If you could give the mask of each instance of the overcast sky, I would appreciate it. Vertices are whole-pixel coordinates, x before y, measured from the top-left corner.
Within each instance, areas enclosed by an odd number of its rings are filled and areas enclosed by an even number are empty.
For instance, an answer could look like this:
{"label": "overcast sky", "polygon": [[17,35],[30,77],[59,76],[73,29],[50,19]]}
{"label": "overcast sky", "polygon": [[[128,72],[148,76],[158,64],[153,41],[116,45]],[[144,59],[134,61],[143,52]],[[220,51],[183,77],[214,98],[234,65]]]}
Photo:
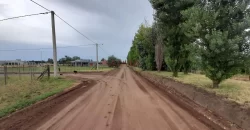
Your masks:
{"label": "overcast sky", "polygon": [[[88,37],[94,41],[101,44],[103,49],[99,49],[99,58],[106,58],[112,54],[124,60],[132,44],[133,37],[140,25],[146,19],[150,24],[153,20],[153,15],[152,17],[153,10],[148,0],[34,0],[49,9],[54,11],[61,17]],[[2,50],[48,48],[52,48],[51,19],[50,14],[45,15],[41,15],[0,22],[0,50]],[[91,45],[92,43],[79,34],[64,23],[60,19],[56,18],[56,27],[57,45],[58,47],[71,46],[77,46],[79,47],[58,48],[58,59],[66,55],[73,56],[79,56],[83,59],[91,59],[95,60],[95,46]],[[47,11],[28,0],[0,0],[0,19],[29,14],[45,12]],[[0,60],[13,60],[17,59],[28,60],[46,60],[53,57],[52,49],[43,49],[41,50],[32,50],[26,51],[22,50],[14,51],[0,51]]]}

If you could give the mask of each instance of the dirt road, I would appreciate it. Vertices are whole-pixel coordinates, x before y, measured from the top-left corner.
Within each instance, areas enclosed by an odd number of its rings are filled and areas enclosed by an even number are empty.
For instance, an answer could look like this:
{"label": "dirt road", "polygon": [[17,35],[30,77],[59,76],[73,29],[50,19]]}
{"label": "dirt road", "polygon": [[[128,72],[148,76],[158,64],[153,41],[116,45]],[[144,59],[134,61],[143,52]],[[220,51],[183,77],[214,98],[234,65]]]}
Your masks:
{"label": "dirt road", "polygon": [[[71,90],[49,99],[34,105],[5,118],[0,119],[0,130],[32,130],[36,129],[41,130],[120,130],[208,130],[212,129],[211,125],[207,122],[207,118],[203,119],[199,116],[198,117],[195,110],[193,114],[183,106],[183,103],[179,105],[170,98],[167,94],[156,87],[155,86],[136,74],[126,66],[122,66],[121,68],[103,75],[90,75],[78,74],[66,75],[72,78],[77,79],[83,83],[79,85]],[[205,122],[210,125],[209,127],[201,122]],[[213,129],[219,130],[221,128],[213,127]],[[86,78],[93,79],[88,81]]]}
{"label": "dirt road", "polygon": [[37,129],[42,130],[46,129],[69,130],[209,130],[209,128],[191,115],[189,113],[178,106],[157,90],[150,86],[142,79],[136,75],[127,67],[123,66],[119,71],[119,72],[112,76],[106,76],[103,78],[94,86],[85,93],[69,104],[51,118],[48,120],[42,120],[40,125],[33,129]]}

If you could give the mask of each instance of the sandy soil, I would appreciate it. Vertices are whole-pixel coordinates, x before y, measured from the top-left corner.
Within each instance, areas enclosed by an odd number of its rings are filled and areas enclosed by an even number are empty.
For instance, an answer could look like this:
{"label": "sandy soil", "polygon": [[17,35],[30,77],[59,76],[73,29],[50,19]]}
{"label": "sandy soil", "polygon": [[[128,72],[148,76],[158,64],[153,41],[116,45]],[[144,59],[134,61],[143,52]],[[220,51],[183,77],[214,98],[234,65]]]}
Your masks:
{"label": "sandy soil", "polygon": [[[124,65],[120,69],[106,75],[98,76],[96,83],[87,89],[85,88],[81,93],[79,89],[76,93],[72,93],[73,99],[68,96],[69,100],[61,105],[60,104],[43,109],[42,115],[32,116],[34,120],[40,120],[35,122],[31,119],[28,121],[23,119],[18,121],[15,117],[16,122],[12,123],[14,119],[15,114],[12,120],[10,119],[5,119],[0,125],[0,129],[17,129],[60,130],[210,130],[211,128],[204,124],[196,117],[196,118],[184,109],[175,103],[164,94],[143,79],[137,75]],[[82,76],[80,75],[74,75],[75,78],[79,78]],[[19,116],[26,118],[24,114]],[[19,121],[19,125],[15,124]],[[86,76],[82,77],[86,79]]]}

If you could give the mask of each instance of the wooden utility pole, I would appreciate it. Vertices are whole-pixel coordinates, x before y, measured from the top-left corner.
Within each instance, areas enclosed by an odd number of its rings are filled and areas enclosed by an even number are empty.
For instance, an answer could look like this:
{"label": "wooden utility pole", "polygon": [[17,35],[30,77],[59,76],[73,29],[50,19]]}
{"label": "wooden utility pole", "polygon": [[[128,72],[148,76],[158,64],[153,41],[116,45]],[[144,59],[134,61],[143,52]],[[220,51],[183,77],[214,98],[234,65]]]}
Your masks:
{"label": "wooden utility pole", "polygon": [[57,77],[57,54],[56,41],[56,37],[55,26],[55,22],[54,15],[55,15],[54,11],[51,11],[51,16],[52,30],[52,34],[53,48],[53,58],[54,72],[54,77]]}
{"label": "wooden utility pole", "polygon": [[96,69],[98,70],[99,69],[98,64],[99,66],[98,61],[98,44],[96,44]]}

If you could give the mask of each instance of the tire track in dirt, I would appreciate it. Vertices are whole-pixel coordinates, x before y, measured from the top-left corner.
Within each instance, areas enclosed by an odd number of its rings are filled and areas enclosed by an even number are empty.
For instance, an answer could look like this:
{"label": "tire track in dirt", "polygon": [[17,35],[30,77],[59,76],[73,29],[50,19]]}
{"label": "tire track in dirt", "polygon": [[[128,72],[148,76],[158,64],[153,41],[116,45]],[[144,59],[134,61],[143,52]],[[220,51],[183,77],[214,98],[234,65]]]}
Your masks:
{"label": "tire track in dirt", "polygon": [[[173,126],[174,122],[170,120],[173,119],[173,115],[172,114],[177,115],[179,119],[181,119],[182,123],[183,121],[186,126],[187,124],[187,128],[193,130],[197,130],[197,128],[191,124],[190,125],[190,121],[188,122],[186,117],[185,117],[180,114],[182,112],[180,111],[176,111],[178,110],[174,109],[172,105],[168,103],[169,104],[165,104],[170,108],[167,109],[167,112],[160,107],[155,108],[157,109],[157,110],[167,123],[172,122],[170,125],[171,129],[179,129],[181,128],[176,126],[177,124]],[[159,106],[159,103],[163,101],[164,101],[170,97],[163,97],[165,98],[160,97],[160,95],[153,94],[157,87],[152,87],[155,85],[153,85],[150,83],[149,83],[142,78],[138,76],[133,72],[132,73],[133,78],[138,86],[138,87],[142,88],[143,87],[148,93],[144,93],[147,95],[148,95],[152,102],[155,106]],[[171,116],[170,113],[168,111],[171,110],[172,112]],[[160,94],[163,95],[165,94]],[[165,114],[167,113],[169,114]],[[148,87],[149,86],[151,87]]]}
{"label": "tire track in dirt", "polygon": [[157,110],[159,113],[163,118],[169,125],[171,129],[172,130],[179,130],[175,124],[171,119],[161,108],[157,108]]}
{"label": "tire track in dirt", "polygon": [[[194,126],[193,126],[185,119],[183,115],[179,114],[181,113],[177,111],[176,108],[174,108],[172,104],[168,103],[170,102],[165,99],[169,98],[164,92],[160,91],[156,88],[156,89],[149,88],[150,92],[152,92],[156,94],[159,98],[167,104],[168,107],[169,105],[170,110],[171,110],[179,116],[182,121],[185,122],[186,125],[193,130],[200,130],[198,129]],[[154,98],[153,97],[150,93],[148,93],[150,96],[150,98],[152,101],[153,102],[157,105],[158,105],[157,100]],[[155,86],[153,85],[152,84],[147,82],[146,80],[141,78],[140,81],[143,81],[145,83],[150,84],[150,86]],[[161,113],[162,113],[164,112],[165,114],[165,115],[167,114],[161,109]],[[139,81],[138,80],[138,79],[135,78],[135,80]],[[173,103],[176,105],[178,104]],[[141,86],[143,86],[142,83]],[[144,88],[146,89],[145,86]],[[134,72],[133,74],[135,74]],[[157,109],[159,109],[158,107]],[[161,114],[163,115],[164,115],[164,114]],[[162,94],[159,94],[160,93]]]}
{"label": "tire track in dirt", "polygon": [[182,120],[184,122],[188,125],[189,128],[192,128],[192,130],[199,130],[193,126],[190,125],[188,121],[184,118],[185,117],[181,115],[177,110],[173,108],[173,106],[169,103],[161,96],[157,94],[162,100],[163,101],[169,106],[171,110],[175,112]]}
{"label": "tire track in dirt", "polygon": [[135,81],[137,85],[141,90],[147,94],[149,94],[149,93],[139,81],[133,76]]}
{"label": "tire track in dirt", "polygon": [[[64,120],[65,118],[70,116],[72,117],[70,121],[69,119],[66,124],[68,124],[72,123],[74,118],[77,117],[78,113],[84,111],[86,107],[87,107],[91,100],[90,101],[92,94],[93,93],[84,94],[87,96],[85,97],[81,100],[74,106],[62,116],[61,116],[57,119],[52,119],[54,118],[50,119],[53,121],[50,121],[50,124],[48,128],[38,128],[42,130],[42,129],[46,129],[51,130],[49,129],[54,129],[58,126],[56,126],[58,122],[63,122],[63,118]],[[74,113],[74,111],[77,111],[77,113]],[[54,123],[51,123],[52,122]]]}
{"label": "tire track in dirt", "polygon": [[122,87],[125,86],[126,83],[124,82],[125,76],[123,69],[124,70],[123,68],[121,72],[121,77],[120,77],[118,85],[116,89],[115,95],[113,95],[114,99],[112,103],[113,105],[113,107],[111,109],[112,113],[113,111],[112,115],[109,116],[107,122],[107,127],[109,127],[111,129],[118,130],[120,126],[118,125],[122,123],[121,117],[122,119],[121,107],[120,98],[120,94],[122,90]]}
{"label": "tire track in dirt", "polygon": [[122,113],[122,108],[121,103],[120,99],[121,101],[120,97],[118,97],[116,105],[114,112],[114,116],[112,122],[111,130],[120,130],[121,128],[121,126],[120,126],[122,123],[122,116],[123,118]]}

